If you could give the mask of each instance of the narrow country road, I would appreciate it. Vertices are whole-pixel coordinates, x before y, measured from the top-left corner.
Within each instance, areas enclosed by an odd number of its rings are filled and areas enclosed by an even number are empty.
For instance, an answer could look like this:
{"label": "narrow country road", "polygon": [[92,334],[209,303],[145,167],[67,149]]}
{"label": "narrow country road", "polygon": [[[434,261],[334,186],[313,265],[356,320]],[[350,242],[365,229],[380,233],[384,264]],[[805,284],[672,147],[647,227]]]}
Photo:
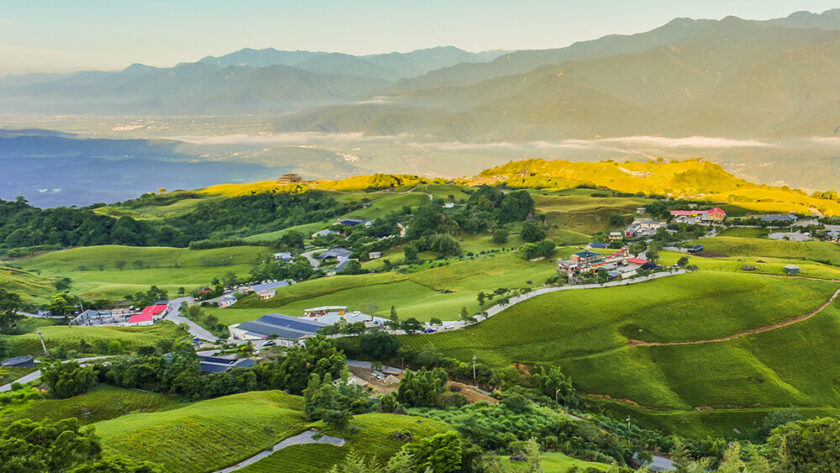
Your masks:
{"label": "narrow country road", "polygon": [[[340,447],[346,443],[345,439],[324,435],[320,432],[315,430],[309,430],[300,434],[287,438],[273,446],[271,449],[263,451],[237,464],[227,468],[215,471],[214,473],[230,473],[239,470],[268,457],[278,451],[293,445],[313,444],[317,443],[322,444],[328,444]],[[315,438],[317,434],[321,434],[319,438]]]}
{"label": "narrow country road", "polygon": [[219,339],[207,330],[185,317],[180,316],[180,307],[183,302],[189,303],[194,302],[192,297],[180,297],[182,298],[173,299],[168,302],[170,307],[164,319],[180,325],[180,324],[187,325],[189,331],[192,336],[199,339],[211,342],[215,342]]}
{"label": "narrow country road", "polygon": [[302,253],[299,255],[306,258],[309,262],[312,268],[315,269],[319,268],[321,263],[318,259],[313,256],[314,254],[320,252],[327,250],[322,248],[318,249],[311,250],[307,252]]}
{"label": "narrow country road", "polygon": [[[2,386],[0,386],[0,392],[7,392],[11,390],[11,385],[15,383],[25,384],[37,380],[41,377],[41,370],[39,369],[12,382]],[[109,358],[109,356],[97,356],[93,357],[88,357],[62,361],[62,363],[66,363],[70,361],[75,361],[83,365],[87,362],[102,359]]]}

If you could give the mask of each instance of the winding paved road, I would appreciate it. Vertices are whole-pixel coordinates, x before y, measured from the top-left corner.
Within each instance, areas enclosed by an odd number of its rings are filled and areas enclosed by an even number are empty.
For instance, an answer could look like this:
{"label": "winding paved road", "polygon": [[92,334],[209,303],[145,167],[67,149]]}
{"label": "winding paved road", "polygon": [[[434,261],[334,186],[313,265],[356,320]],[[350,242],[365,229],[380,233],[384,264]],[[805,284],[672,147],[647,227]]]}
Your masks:
{"label": "winding paved road", "polygon": [[[273,446],[270,450],[265,450],[237,464],[227,468],[215,471],[214,473],[230,473],[239,470],[270,456],[278,451],[293,445],[314,444],[316,443],[333,445],[337,447],[341,447],[346,443],[345,439],[321,434],[321,432],[314,430],[309,430],[300,434],[287,438]],[[316,440],[315,436],[319,434],[321,435]]]}
{"label": "winding paved road", "polygon": [[192,336],[199,339],[211,342],[216,342],[219,338],[215,336],[207,330],[185,317],[180,316],[180,307],[183,302],[189,303],[194,302],[192,297],[180,297],[182,298],[173,299],[168,302],[170,307],[164,319],[179,324],[187,325],[189,331]]}

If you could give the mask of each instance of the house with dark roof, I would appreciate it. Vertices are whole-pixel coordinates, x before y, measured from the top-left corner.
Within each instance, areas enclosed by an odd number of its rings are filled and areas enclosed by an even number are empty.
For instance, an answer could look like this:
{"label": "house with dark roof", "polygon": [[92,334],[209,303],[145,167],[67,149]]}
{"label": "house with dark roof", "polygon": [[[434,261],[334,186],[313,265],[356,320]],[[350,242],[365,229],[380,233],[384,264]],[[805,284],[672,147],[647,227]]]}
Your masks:
{"label": "house with dark roof", "polygon": [[253,367],[256,363],[254,360],[247,358],[238,359],[234,357],[220,356],[198,355],[201,370],[206,373],[219,373],[228,371],[234,368],[248,368]]}
{"label": "house with dark roof", "polygon": [[322,253],[318,257],[323,260],[327,260],[334,259],[341,261],[349,259],[350,255],[353,254],[351,250],[343,248],[334,248]]}
{"label": "house with dark roof", "polygon": [[781,214],[777,215],[762,215],[758,217],[762,222],[780,225],[794,224],[798,220],[797,216],[789,214]]}
{"label": "house with dark roof", "polygon": [[5,368],[30,368],[35,367],[35,363],[32,356],[18,356],[3,361],[0,365]]}
{"label": "house with dark roof", "polygon": [[363,225],[367,227],[371,226],[372,222],[367,220],[356,219],[348,218],[338,220],[337,224],[342,225],[348,226],[352,226]]}
{"label": "house with dark roof", "polygon": [[305,338],[316,335],[317,330],[327,325],[313,320],[281,314],[274,313],[265,315],[254,321],[248,321],[232,325],[228,328],[232,338],[239,340],[258,340],[276,338],[278,345],[287,346],[293,346]]}

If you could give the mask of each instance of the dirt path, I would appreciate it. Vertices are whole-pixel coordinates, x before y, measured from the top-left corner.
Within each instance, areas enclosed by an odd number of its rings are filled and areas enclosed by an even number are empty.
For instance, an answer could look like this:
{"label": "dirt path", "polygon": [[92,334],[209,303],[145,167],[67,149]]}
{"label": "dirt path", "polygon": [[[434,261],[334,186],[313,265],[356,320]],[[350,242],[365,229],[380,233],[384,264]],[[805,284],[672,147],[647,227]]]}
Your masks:
{"label": "dirt path", "polygon": [[717,338],[691,341],[671,342],[649,342],[632,339],[628,339],[629,346],[676,346],[702,344],[729,341],[746,336],[756,334],[767,332],[802,322],[809,319],[827,308],[840,294],[839,288],[830,298],[813,311],[782,322],[741,332],[726,336]]}

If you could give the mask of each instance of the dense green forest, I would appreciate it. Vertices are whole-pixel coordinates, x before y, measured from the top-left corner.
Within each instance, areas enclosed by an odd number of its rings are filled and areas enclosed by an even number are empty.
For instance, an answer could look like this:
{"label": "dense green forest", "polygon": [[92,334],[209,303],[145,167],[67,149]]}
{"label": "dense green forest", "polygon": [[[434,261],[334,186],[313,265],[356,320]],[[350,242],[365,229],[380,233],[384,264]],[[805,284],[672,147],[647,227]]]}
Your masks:
{"label": "dense green forest", "polygon": [[323,220],[351,211],[361,204],[339,202],[322,192],[308,192],[301,194],[280,194],[268,193],[201,202],[193,209],[181,215],[151,221],[137,220],[128,216],[117,218],[98,214],[91,208],[66,208],[40,209],[32,206],[24,199],[20,197],[13,201],[0,200],[0,248],[18,248],[43,246],[68,247],[114,244],[134,246],[163,246],[186,247],[192,241],[250,234]]}

